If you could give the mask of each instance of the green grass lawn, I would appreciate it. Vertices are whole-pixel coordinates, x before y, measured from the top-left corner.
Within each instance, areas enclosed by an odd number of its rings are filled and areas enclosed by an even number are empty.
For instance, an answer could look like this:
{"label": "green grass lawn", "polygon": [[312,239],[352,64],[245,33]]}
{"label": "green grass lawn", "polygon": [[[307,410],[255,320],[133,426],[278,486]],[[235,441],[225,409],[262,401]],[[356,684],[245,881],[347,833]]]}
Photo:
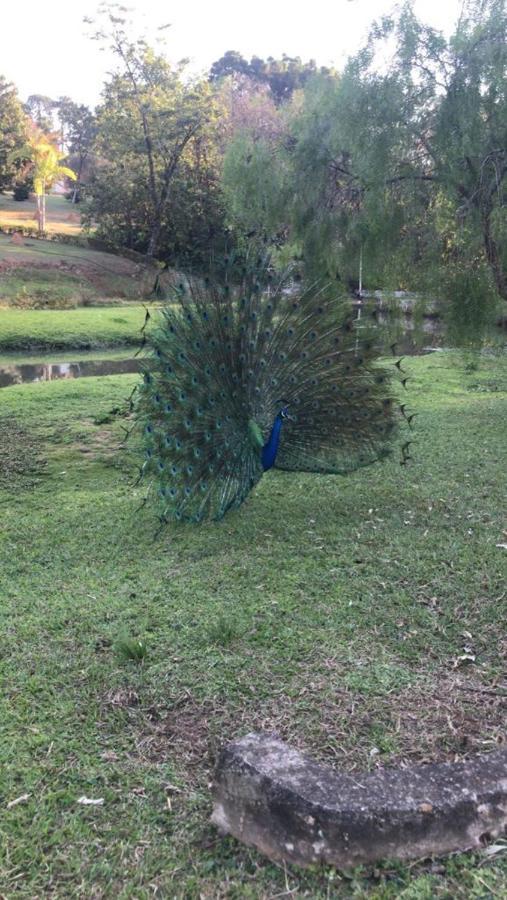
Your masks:
{"label": "green grass lawn", "polygon": [[[443,353],[409,360],[409,402],[418,412],[413,464],[402,468],[395,459],[345,478],[269,472],[242,507],[217,524],[166,528],[159,536],[149,504],[140,509],[145,487],[133,485],[137,459],[135,446],[122,450],[123,402],[135,383],[135,376],[43,383],[0,390],[0,684],[0,893],[7,897],[238,898],[308,897],[313,898],[491,898],[507,896],[507,852],[464,854],[408,866],[389,862],[347,873],[277,867],[231,839],[221,839],[209,824],[211,773],[220,745],[255,728],[272,731],[340,768],[356,773],[375,766],[452,759],[494,749],[505,736],[506,598],[505,502],[505,450],[507,434],[507,359],[485,358],[477,371],[466,372],[459,354]],[[123,642],[140,639],[147,650],[141,661],[125,659]],[[78,804],[81,796],[104,801],[96,807]]]}
{"label": "green grass lawn", "polygon": [[61,351],[85,349],[113,348],[122,345],[139,346],[141,335],[140,330],[144,322],[145,310],[143,306],[137,305],[120,308],[82,308],[67,310],[26,310],[8,309],[0,310],[0,353],[23,350],[36,351]]}

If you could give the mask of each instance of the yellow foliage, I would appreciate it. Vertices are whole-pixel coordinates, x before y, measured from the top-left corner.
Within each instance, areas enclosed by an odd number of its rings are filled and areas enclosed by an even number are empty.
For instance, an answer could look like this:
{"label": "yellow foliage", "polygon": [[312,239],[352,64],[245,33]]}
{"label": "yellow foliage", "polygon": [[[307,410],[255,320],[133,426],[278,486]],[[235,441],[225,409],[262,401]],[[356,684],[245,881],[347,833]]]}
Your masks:
{"label": "yellow foliage", "polygon": [[26,159],[31,161],[33,165],[33,172],[34,192],[39,196],[43,196],[56,180],[63,177],[67,177],[72,180],[78,179],[76,173],[68,167],[60,164],[64,157],[57,146],[42,132],[34,130],[26,144],[15,152],[15,158],[20,159]]}

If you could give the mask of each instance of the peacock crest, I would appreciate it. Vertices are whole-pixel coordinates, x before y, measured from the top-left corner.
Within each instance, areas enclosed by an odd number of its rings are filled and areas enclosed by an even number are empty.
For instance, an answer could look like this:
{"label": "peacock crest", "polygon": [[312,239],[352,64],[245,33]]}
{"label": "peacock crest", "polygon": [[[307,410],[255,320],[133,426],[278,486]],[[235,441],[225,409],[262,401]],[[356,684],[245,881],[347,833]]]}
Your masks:
{"label": "peacock crest", "polygon": [[392,393],[390,367],[380,364],[376,340],[363,327],[360,331],[327,284],[304,285],[295,280],[294,272],[276,273],[266,261],[259,261],[235,278],[219,283],[211,280],[185,279],[173,285],[172,295],[150,336],[150,350],[143,364],[143,380],[137,391],[136,416],[143,435],[145,457],[141,471],[157,494],[161,521],[219,519],[230,509],[240,506],[266,470],[274,466],[284,470],[345,474],[384,458],[390,451],[398,420],[398,406]]}

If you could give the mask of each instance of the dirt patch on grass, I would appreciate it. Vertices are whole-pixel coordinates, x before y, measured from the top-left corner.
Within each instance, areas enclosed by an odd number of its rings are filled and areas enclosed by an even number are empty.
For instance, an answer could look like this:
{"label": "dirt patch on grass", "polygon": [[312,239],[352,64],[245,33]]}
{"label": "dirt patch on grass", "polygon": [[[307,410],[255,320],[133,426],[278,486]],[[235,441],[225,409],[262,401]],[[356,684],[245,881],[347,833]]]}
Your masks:
{"label": "dirt patch on grass", "polygon": [[442,672],[432,676],[420,674],[412,683],[386,694],[367,696],[340,686],[319,705],[318,700],[319,684],[314,682],[302,689],[307,702],[314,703],[318,714],[311,738],[312,750],[322,758],[334,759],[341,768],[351,771],[386,765],[412,765],[433,762],[453,761],[493,749],[506,741],[507,684],[487,686],[472,675]]}
{"label": "dirt patch on grass", "polygon": [[113,434],[110,429],[97,429],[89,434],[84,442],[84,440],[74,442],[73,447],[80,453],[94,459],[103,459],[119,452],[122,448],[121,439],[117,434]]}
{"label": "dirt patch on grass", "polygon": [[0,488],[11,492],[31,488],[42,473],[46,464],[46,460],[41,451],[41,440],[35,435],[30,433],[11,417],[1,417],[0,422]]}
{"label": "dirt patch on grass", "polygon": [[255,696],[241,705],[199,700],[186,692],[166,706],[145,705],[136,693],[133,704],[129,690],[123,691],[124,703],[108,696],[106,705],[127,709],[136,756],[140,764],[163,764],[169,761],[180,769],[187,783],[204,784],[209,778],[221,747],[229,741],[254,730],[275,733],[299,749],[348,772],[363,771],[376,767],[413,765],[431,762],[455,761],[500,747],[506,742],[507,684],[486,686],[476,679],[458,674],[442,673],[434,677],[422,676],[412,685],[387,695],[373,697],[340,687],[330,696],[329,686],[316,679],[301,683],[299,695],[274,692],[272,698],[257,702]]}

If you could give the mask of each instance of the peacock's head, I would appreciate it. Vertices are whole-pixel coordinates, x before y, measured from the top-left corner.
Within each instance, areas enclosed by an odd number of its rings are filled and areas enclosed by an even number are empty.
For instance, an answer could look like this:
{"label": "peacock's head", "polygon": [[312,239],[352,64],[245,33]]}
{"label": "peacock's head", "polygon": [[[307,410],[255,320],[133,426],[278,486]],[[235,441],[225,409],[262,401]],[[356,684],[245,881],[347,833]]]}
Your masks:
{"label": "peacock's head", "polygon": [[295,421],[295,417],[289,413],[289,404],[282,400],[281,402],[285,404],[281,409],[278,415],[281,420],[286,420]]}

